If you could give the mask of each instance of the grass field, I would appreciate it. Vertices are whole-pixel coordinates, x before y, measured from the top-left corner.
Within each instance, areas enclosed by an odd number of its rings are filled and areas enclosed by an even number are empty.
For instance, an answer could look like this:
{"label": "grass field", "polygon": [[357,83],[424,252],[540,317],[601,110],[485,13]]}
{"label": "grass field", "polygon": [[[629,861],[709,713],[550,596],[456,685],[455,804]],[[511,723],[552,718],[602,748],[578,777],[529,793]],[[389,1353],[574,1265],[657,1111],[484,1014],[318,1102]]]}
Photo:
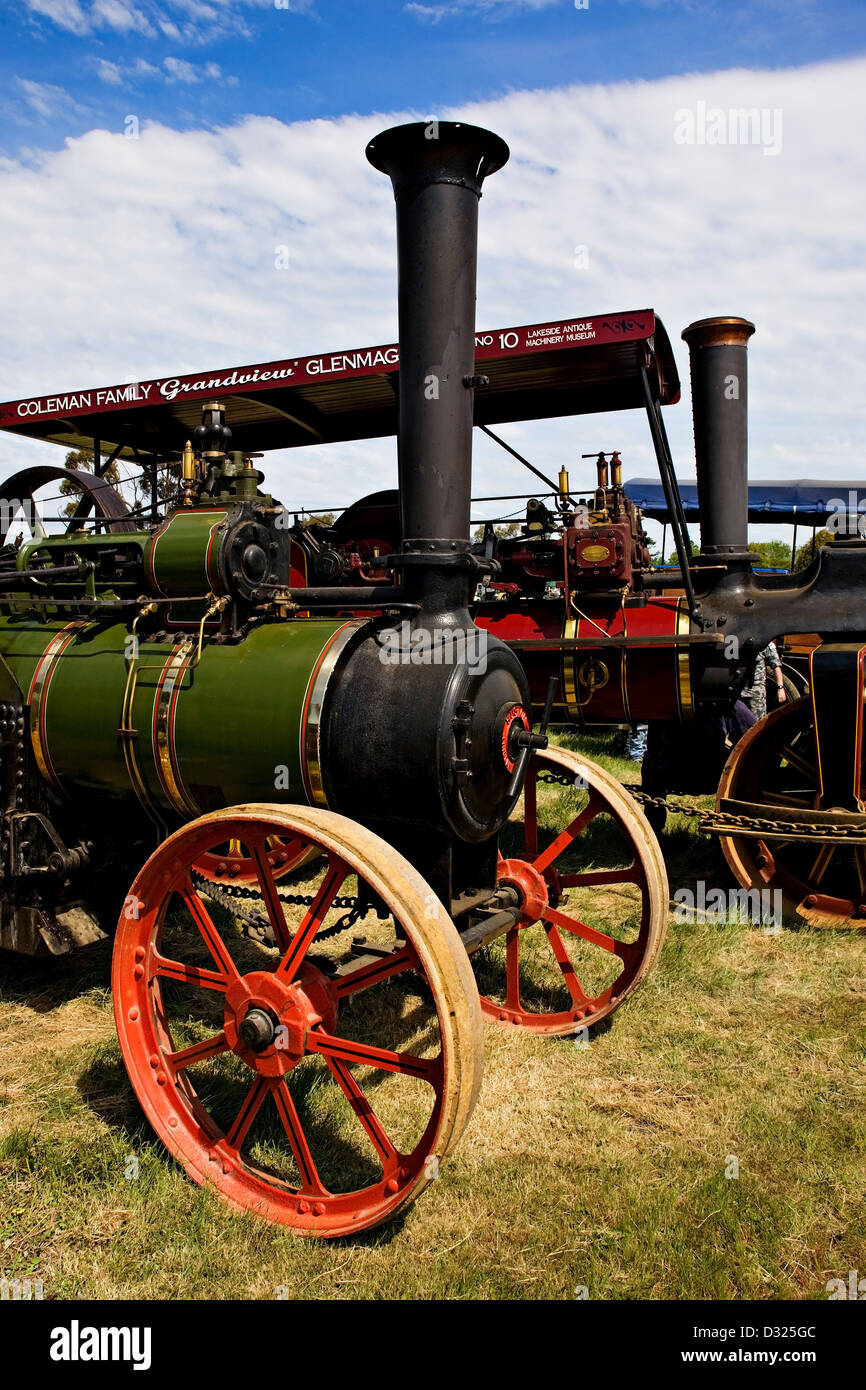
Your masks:
{"label": "grass field", "polygon": [[[40,964],[7,956],[0,961],[0,1276],[42,1279],[45,1298],[572,1298],[583,1289],[591,1299],[824,1298],[827,1281],[866,1267],[866,934],[786,929],[776,936],[744,926],[672,921],[660,963],[632,1000],[596,1030],[587,1047],[487,1026],[485,1082],[472,1121],[455,1155],[415,1205],[392,1224],[350,1239],[315,1244],[231,1211],[189,1181],[153,1137],[126,1079],[115,1037],[109,990],[110,949],[99,946],[81,958]],[[730,882],[717,847],[676,816],[662,837],[671,887]],[[635,766],[607,756],[605,741],[582,741],[581,749],[626,780],[635,780]]]}

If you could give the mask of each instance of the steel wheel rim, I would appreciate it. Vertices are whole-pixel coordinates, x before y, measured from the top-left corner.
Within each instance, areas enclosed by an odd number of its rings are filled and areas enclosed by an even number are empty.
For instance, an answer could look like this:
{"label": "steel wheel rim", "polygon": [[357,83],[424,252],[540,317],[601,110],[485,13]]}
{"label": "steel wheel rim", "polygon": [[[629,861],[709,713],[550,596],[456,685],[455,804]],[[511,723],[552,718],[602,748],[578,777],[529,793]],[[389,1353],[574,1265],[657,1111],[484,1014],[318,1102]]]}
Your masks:
{"label": "steel wheel rim", "polygon": [[[505,935],[504,1000],[481,995],[482,1012],[490,1020],[547,1035],[566,1035],[599,1022],[621,1005],[646,977],[661,949],[665,932],[669,894],[664,862],[657,840],[635,802],[612,776],[570,750],[551,747],[533,757],[524,790],[524,827],[522,852],[499,864],[506,883],[514,879],[513,860],[527,861],[548,886],[548,902],[537,916],[538,902],[529,900],[530,915]],[[599,815],[609,815],[633,850],[632,864],[611,870],[599,868],[559,875],[559,890],[632,883],[640,894],[640,921],[634,942],[623,941],[584,922],[549,892],[557,875],[556,866]],[[587,779],[590,799],[550,846],[539,846],[538,803],[538,776],[546,770]],[[566,1008],[532,1011],[521,996],[521,953],[528,933],[544,937],[571,1001]],[[616,977],[597,993],[586,991],[565,943],[571,936],[621,959],[622,967]],[[558,853],[552,853],[557,841],[562,843]]]}
{"label": "steel wheel rim", "polygon": [[[454,980],[443,977],[441,957],[451,946],[441,920],[459,942],[446,912],[406,862],[375,836],[333,814],[308,808],[292,817],[280,807],[258,807],[203,817],[165,842],[143,867],[127,900],[143,904],[137,918],[121,918],[115,949],[113,973],[115,1012],[124,1059],[137,1096],[158,1135],[197,1183],[212,1186],[227,1204],[291,1227],[300,1234],[347,1235],[388,1219],[415,1197],[438,1172],[438,1165],[460,1137],[481,1082],[480,1012],[469,994],[461,1027],[455,1029]],[[320,904],[306,910],[304,924],[326,917],[319,908],[338,891],[346,872],[362,874],[379,891],[397,885],[385,899],[405,937],[404,958],[353,972],[345,981],[332,1019],[321,1006],[330,990],[318,970],[314,979],[302,978],[316,930],[286,931],[277,956],[281,964],[264,981],[238,970],[236,979],[207,903],[191,884],[198,928],[214,964],[203,981],[170,967],[160,952],[168,904],[179,883],[186,892],[189,862],[215,837],[253,837],[256,827],[285,830],[285,819],[301,821],[319,853],[328,853]],[[299,1063],[280,1069],[301,1046],[301,1057],[322,1056],[331,1078],[378,1158],[381,1171],[377,1180],[346,1192],[332,1192],[322,1178],[300,1107],[286,1082]],[[343,1035],[338,1006],[349,998],[408,971],[421,976],[431,993],[440,1041],[439,1055],[431,1059],[396,1049],[373,1050]],[[429,1120],[411,1151],[404,1154],[378,1119],[364,1085],[354,1078],[353,1064],[418,1081],[432,1093]],[[178,1048],[166,1017],[162,982],[168,979],[224,997],[224,1025],[199,1044]],[[194,1068],[224,1058],[240,1058],[250,1073],[232,1130],[218,1124],[197,1087]],[[251,1161],[248,1144],[266,1104],[274,1108],[301,1182],[289,1183]],[[244,990],[287,1028],[287,1056],[277,1060],[274,1044],[255,1053],[238,1035]],[[412,920],[412,894],[424,888],[424,924]],[[371,868],[362,855],[371,842],[383,851],[382,863]],[[300,1017],[311,1002],[320,1024]],[[297,997],[280,1010],[287,989]]]}

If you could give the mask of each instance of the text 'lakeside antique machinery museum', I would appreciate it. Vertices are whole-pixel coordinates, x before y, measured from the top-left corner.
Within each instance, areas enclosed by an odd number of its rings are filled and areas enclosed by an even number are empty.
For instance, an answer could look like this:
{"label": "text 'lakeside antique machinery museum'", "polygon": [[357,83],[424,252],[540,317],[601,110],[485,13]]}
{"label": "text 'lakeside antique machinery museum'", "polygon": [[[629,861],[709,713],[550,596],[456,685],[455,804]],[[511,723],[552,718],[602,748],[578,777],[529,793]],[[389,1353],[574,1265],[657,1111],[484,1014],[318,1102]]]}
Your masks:
{"label": "text 'lakeside antique machinery museum'", "polygon": [[[546,726],[656,725],[679,730],[730,710],[766,644],[792,634],[809,634],[799,697],[759,720],[734,748],[702,827],[716,834],[742,888],[780,890],[791,919],[857,928],[866,918],[866,794],[862,786],[866,544],[837,537],[800,573],[757,573],[747,544],[746,347],[754,325],[738,317],[701,320],[683,332],[690,351],[701,551],[693,553],[662,414],[681,394],[668,335],[651,309],[475,334],[477,210],[483,180],[506,164],[509,149],[495,134],[456,122],[396,127],[370,142],[366,157],[393,181],[398,231],[399,344],[0,404],[0,428],[95,454],[96,474],[38,465],[12,476],[0,490],[8,514],[49,484],[75,483],[82,496],[63,532],[48,532],[32,509],[32,537],[0,550],[0,762],[3,802],[1,947],[26,954],[63,953],[115,933],[112,987],[121,1050],[136,1094],[156,1133],[192,1176],[231,1203],[308,1234],[344,1235],[390,1218],[432,1180],[468,1122],[481,1082],[483,1021],[562,1036],[608,1017],[639,985],[659,953],[670,902],[664,860],[645,813],[613,777],[576,752],[547,745]],[[470,538],[472,426],[623,410],[646,411],[679,568],[651,564],[641,510],[623,485],[620,456],[599,455],[594,490],[573,495],[565,466],[550,490],[529,500],[519,536]],[[362,497],[328,525],[305,526],[268,492],[256,461],[268,449],[397,435],[399,490]],[[115,459],[138,461],[151,484],[150,504],[133,511],[103,476]]]}

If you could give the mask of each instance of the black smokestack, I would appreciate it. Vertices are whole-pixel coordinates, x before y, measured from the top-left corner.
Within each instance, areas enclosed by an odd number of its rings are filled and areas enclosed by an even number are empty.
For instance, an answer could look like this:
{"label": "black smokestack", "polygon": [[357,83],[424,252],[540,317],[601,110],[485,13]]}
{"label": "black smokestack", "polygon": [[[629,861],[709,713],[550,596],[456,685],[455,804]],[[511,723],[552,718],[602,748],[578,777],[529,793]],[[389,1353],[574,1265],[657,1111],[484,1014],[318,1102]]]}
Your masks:
{"label": "black smokestack", "polygon": [[691,383],[702,554],[730,562],[748,557],[747,341],[756,328],[750,321],[735,317],[717,317],[694,322],[681,333],[690,351]]}
{"label": "black smokestack", "polygon": [[487,130],[456,122],[411,123],[385,131],[367,145],[367,160],[391,177],[396,201],[399,281],[398,295],[400,356],[398,458],[404,553],[425,555],[431,565],[469,550],[473,396],[474,349],[478,205],[484,178],[502,167],[510,155],[506,142]]}

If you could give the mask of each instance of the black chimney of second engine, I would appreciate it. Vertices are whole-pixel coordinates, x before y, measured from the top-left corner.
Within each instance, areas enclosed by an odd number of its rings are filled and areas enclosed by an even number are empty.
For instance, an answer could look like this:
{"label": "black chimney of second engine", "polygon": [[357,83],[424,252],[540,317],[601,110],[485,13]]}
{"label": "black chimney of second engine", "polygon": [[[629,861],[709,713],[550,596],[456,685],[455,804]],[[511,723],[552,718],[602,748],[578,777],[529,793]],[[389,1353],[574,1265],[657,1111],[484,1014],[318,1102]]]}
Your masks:
{"label": "black chimney of second engine", "polygon": [[[424,581],[436,569],[463,566],[464,586],[469,547],[478,202],[484,177],[502,167],[510,156],[506,142],[487,130],[457,122],[433,121],[408,124],[387,130],[370,142],[366,154],[371,164],[391,177],[396,202],[399,282],[398,298],[400,351],[398,461],[403,533],[404,585],[423,599],[430,587]],[[453,585],[433,585],[451,591],[457,601]]]}
{"label": "black chimney of second engine", "polygon": [[740,570],[751,563],[748,542],[747,342],[755,330],[754,324],[739,317],[717,317],[694,322],[681,333],[689,349],[698,495],[701,531],[701,555]]}

